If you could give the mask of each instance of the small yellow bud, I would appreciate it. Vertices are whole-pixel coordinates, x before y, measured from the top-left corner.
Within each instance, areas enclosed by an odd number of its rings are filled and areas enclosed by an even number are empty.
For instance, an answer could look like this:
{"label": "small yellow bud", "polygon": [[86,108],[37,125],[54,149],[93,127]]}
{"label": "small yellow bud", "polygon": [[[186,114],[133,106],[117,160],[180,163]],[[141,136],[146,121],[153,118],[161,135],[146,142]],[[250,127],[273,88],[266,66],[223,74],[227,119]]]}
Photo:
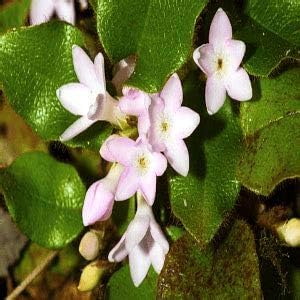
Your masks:
{"label": "small yellow bud", "polygon": [[90,231],[86,233],[85,234],[81,240],[79,247],[79,251],[82,256],[87,260],[92,260],[96,258],[99,252],[100,245],[99,243],[99,239],[96,233],[92,231]]}
{"label": "small yellow bud", "polygon": [[300,245],[300,219],[294,218],[292,218],[283,224],[279,225],[276,229],[278,233],[280,239],[284,241],[288,246],[295,247],[299,247]]}
{"label": "small yellow bud", "polygon": [[84,268],[80,278],[80,281],[78,286],[78,290],[82,292],[90,291],[96,287],[101,278],[101,277],[105,271],[105,268],[97,266],[97,262],[93,262],[89,264]]}

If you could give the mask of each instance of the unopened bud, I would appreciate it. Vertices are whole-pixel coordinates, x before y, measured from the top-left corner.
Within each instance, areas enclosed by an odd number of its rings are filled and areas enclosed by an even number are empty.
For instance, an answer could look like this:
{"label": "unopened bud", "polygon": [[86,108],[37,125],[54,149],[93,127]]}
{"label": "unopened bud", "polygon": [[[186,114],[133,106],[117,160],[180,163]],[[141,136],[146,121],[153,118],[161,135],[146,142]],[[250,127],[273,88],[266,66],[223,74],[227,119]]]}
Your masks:
{"label": "unopened bud", "polygon": [[92,260],[96,258],[99,252],[100,246],[99,239],[96,233],[92,231],[90,231],[86,233],[85,234],[81,240],[79,247],[79,251],[82,256],[87,260]]}
{"label": "unopened bud", "polygon": [[288,245],[292,247],[299,247],[300,245],[300,219],[294,218],[292,218],[283,224],[278,226],[276,229],[281,240],[282,240]]}
{"label": "unopened bud", "polygon": [[101,277],[105,270],[105,268],[98,266],[97,267],[97,262],[93,262],[89,264],[84,268],[80,278],[80,281],[78,286],[78,290],[82,292],[90,291],[96,287],[101,278]]}

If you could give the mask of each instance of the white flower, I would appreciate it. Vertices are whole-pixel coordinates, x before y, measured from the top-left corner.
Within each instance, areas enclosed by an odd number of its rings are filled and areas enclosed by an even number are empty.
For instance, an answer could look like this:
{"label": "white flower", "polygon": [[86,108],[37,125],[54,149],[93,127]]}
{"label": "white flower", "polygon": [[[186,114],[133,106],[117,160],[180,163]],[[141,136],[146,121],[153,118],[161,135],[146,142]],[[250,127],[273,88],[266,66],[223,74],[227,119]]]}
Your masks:
{"label": "white flower", "polygon": [[110,252],[108,258],[112,262],[120,262],[128,255],[131,276],[135,286],[139,286],[146,276],[151,264],[153,265],[155,271],[159,274],[164,264],[165,256],[169,250],[169,245],[159,226],[155,220],[153,214],[152,209],[138,193],[138,208],[134,220],[129,225],[126,231],[119,242]]}
{"label": "white flower", "polygon": [[115,125],[119,125],[119,121],[125,118],[125,115],[118,109],[118,101],[113,98],[106,92],[106,88],[104,66],[104,59],[102,54],[98,53],[93,63],[85,52],[78,46],[74,45],[72,51],[74,68],[80,83],[71,83],[64,85],[57,90],[57,96],[64,107],[66,109],[73,114],[81,116],[78,120],[73,123],[61,136],[61,141],[66,141],[71,139],[85,130],[97,121],[101,120],[110,122]]}
{"label": "white flower", "polygon": [[244,42],[232,39],[232,28],[229,20],[225,12],[220,7],[214,17],[211,24],[209,34],[209,43],[196,48],[193,54],[194,61],[207,76],[205,95],[207,110],[209,114],[214,114],[221,108],[224,103],[226,96],[226,90],[229,95],[232,98],[239,101],[244,101],[252,98],[252,89],[249,77],[245,70],[238,65],[240,65],[246,49]]}
{"label": "white flower", "polygon": [[[74,0],[32,0],[30,14],[30,24],[37,25],[49,21],[55,12],[59,19],[60,19],[74,25],[75,23],[75,7]],[[82,9],[86,9],[88,5],[87,0],[80,0],[80,5]]]}

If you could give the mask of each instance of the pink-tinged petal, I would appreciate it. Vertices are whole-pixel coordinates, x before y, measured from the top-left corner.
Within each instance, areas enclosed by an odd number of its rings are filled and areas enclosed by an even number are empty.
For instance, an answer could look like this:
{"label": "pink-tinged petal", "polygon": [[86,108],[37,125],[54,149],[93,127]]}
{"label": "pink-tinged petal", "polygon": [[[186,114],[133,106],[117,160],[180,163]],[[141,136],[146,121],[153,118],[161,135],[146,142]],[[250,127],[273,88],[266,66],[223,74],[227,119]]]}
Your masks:
{"label": "pink-tinged petal", "polygon": [[30,15],[30,24],[35,25],[37,25],[46,22],[50,19],[54,12],[54,5],[53,0],[42,0],[44,1],[38,0],[32,0],[31,4]]}
{"label": "pink-tinged petal", "polygon": [[105,178],[98,181],[91,185],[88,190],[85,197],[82,213],[83,221],[84,226],[87,226],[101,220],[101,221],[105,220],[109,218],[111,214],[114,202],[114,194],[106,188],[105,183]]}
{"label": "pink-tinged petal", "polygon": [[182,87],[180,79],[176,73],[172,75],[164,86],[160,94],[160,98],[162,98],[164,102],[166,109],[173,111],[174,111],[180,107],[182,103],[183,98],[183,94]]}
{"label": "pink-tinged petal", "polygon": [[167,165],[167,161],[165,157],[165,156],[160,153],[154,152],[152,155],[152,159],[153,169],[155,172],[157,176],[162,176],[165,171],[166,171]]}
{"label": "pink-tinged petal", "polygon": [[109,151],[116,161],[120,163],[125,166],[129,166],[132,162],[132,158],[136,150],[135,147],[135,141],[129,138],[123,137],[116,137],[118,138],[111,139],[107,142],[107,146]]}
{"label": "pink-tinged petal", "polygon": [[58,1],[54,1],[55,3],[55,8],[58,18],[71,24],[75,25],[75,9],[74,0],[60,0]]}
{"label": "pink-tinged petal", "polygon": [[227,55],[229,58],[229,65],[230,69],[234,71],[237,70],[242,61],[243,57],[245,53],[246,47],[244,42],[243,41],[235,40],[228,40],[226,43],[226,49]]}
{"label": "pink-tinged petal", "polygon": [[175,171],[179,173],[180,175],[185,176],[188,174],[189,168],[189,155],[188,150],[183,140],[178,139],[171,142],[166,145],[166,149],[164,153],[168,160],[168,161]]}
{"label": "pink-tinged petal", "polygon": [[143,196],[147,202],[150,206],[154,203],[156,191],[156,174],[153,172],[149,171],[147,174],[140,178],[140,189]]}
{"label": "pink-tinged petal", "polygon": [[61,142],[65,142],[69,140],[78,135],[92,125],[95,121],[96,120],[91,120],[86,117],[87,116],[82,116],[77,120],[70,126],[68,127],[60,137]]}
{"label": "pink-tinged petal", "polygon": [[187,107],[182,107],[176,112],[175,119],[175,128],[174,132],[176,132],[176,136],[180,139],[182,139],[186,138],[191,135],[194,130],[196,129],[200,122],[200,117],[198,113]]}
{"label": "pink-tinged petal", "polygon": [[141,115],[138,117],[138,126],[137,124],[139,135],[147,134],[148,131],[150,127],[150,122],[149,115],[150,114],[146,113]]}
{"label": "pink-tinged petal", "polygon": [[120,262],[125,259],[125,258],[128,254],[128,253],[125,247],[125,243],[126,233],[122,236],[121,240],[118,243],[110,252],[108,256],[108,260],[111,262]]}
{"label": "pink-tinged petal", "polygon": [[156,243],[158,243],[163,250],[164,255],[165,254],[168,253],[169,249],[169,244],[162,231],[160,227],[156,222],[155,220],[154,220],[150,222],[150,231],[151,235]]}
{"label": "pink-tinged petal", "polygon": [[56,92],[57,96],[61,103],[64,108],[70,112],[75,115],[80,115],[82,116],[87,114],[91,106],[95,100],[94,95],[90,89],[84,85],[79,83],[69,83],[59,88]]}
{"label": "pink-tinged petal", "polygon": [[236,71],[231,73],[226,79],[226,84],[225,82],[227,92],[231,98],[239,101],[243,101],[250,100],[252,97],[252,91],[251,82],[249,77],[247,73],[243,68],[240,68]]}
{"label": "pink-tinged petal", "polygon": [[97,92],[99,92],[101,94],[105,95],[106,91],[105,71],[104,62],[104,58],[101,52],[99,52],[95,58],[94,61],[95,71],[97,79],[97,80],[99,83],[98,89]]}
{"label": "pink-tinged petal", "polygon": [[114,68],[115,74],[112,80],[112,83],[115,87],[117,91],[118,95],[122,94],[122,86],[125,81],[127,81],[134,71],[134,70],[136,63],[136,57],[134,56],[130,56],[120,61]]}
{"label": "pink-tinged petal", "polygon": [[126,235],[125,246],[129,254],[131,252],[133,248],[137,246],[144,238],[146,235],[150,223],[150,219],[148,215],[136,215],[129,225],[126,231]]}
{"label": "pink-tinged petal", "polygon": [[137,89],[127,87],[123,87],[123,94],[124,96],[120,98],[119,102],[119,106],[122,112],[126,113],[126,114],[135,116],[139,116],[146,113],[151,102],[150,98],[147,93],[145,93]]}
{"label": "pink-tinged petal", "polygon": [[214,17],[211,24],[209,32],[209,43],[214,45],[212,46],[216,47],[220,46],[219,45],[224,43],[227,40],[232,38],[232,27],[229,19],[225,12],[224,12],[222,8],[219,8],[214,16]]}
{"label": "pink-tinged petal", "polygon": [[210,115],[211,115],[217,112],[223,105],[226,98],[226,90],[224,85],[222,81],[215,75],[214,75],[207,78],[206,86],[205,91],[205,98],[207,110]]}
{"label": "pink-tinged petal", "polygon": [[89,57],[85,52],[83,49],[76,45],[75,44],[72,48],[73,61],[74,69],[79,81],[83,84],[90,88],[92,90],[100,93],[101,88],[101,84],[96,75],[96,72],[95,67],[93,63]]}
{"label": "pink-tinged petal", "polygon": [[140,285],[146,276],[150,267],[151,263],[150,258],[148,254],[148,247],[146,243],[146,241],[143,242],[143,243],[135,247],[129,254],[129,263],[131,276],[134,284],[137,288]]}
{"label": "pink-tinged petal", "polygon": [[123,171],[123,172],[120,178],[115,197],[116,201],[120,201],[128,199],[132,196],[134,195],[138,188],[139,181],[137,175],[132,168],[128,167]]}
{"label": "pink-tinged petal", "polygon": [[107,146],[107,143],[111,140],[117,138],[121,137],[120,136],[116,134],[112,134],[114,135],[109,136],[104,142],[101,147],[99,152],[100,152],[101,157],[108,161],[113,162],[117,161],[116,160],[112,154],[110,152]]}
{"label": "pink-tinged petal", "polygon": [[160,273],[163,267],[165,259],[165,254],[164,254],[162,249],[158,243],[154,242],[153,243],[149,252],[149,256],[154,269],[158,274]]}
{"label": "pink-tinged petal", "polygon": [[216,70],[216,65],[215,61],[216,57],[213,46],[210,44],[205,44],[195,49],[193,54],[193,58],[195,62],[205,74],[209,76],[209,75],[213,74]]}

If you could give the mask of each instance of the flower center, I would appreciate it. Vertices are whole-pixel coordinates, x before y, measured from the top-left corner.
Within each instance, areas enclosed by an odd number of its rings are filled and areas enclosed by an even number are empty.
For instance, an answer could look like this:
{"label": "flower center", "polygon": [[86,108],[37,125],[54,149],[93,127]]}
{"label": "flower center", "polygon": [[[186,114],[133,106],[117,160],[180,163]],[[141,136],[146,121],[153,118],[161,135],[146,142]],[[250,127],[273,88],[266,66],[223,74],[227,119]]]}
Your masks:
{"label": "flower center", "polygon": [[217,64],[218,64],[217,70],[221,70],[223,66],[223,59],[222,58],[218,58]]}
{"label": "flower center", "polygon": [[150,160],[147,154],[145,153],[141,153],[137,155],[136,162],[136,168],[139,174],[142,175],[146,174],[149,168],[150,164]]}
{"label": "flower center", "polygon": [[168,131],[169,128],[169,124],[165,119],[162,123],[161,121],[161,126],[160,127],[162,132],[165,133]]}

